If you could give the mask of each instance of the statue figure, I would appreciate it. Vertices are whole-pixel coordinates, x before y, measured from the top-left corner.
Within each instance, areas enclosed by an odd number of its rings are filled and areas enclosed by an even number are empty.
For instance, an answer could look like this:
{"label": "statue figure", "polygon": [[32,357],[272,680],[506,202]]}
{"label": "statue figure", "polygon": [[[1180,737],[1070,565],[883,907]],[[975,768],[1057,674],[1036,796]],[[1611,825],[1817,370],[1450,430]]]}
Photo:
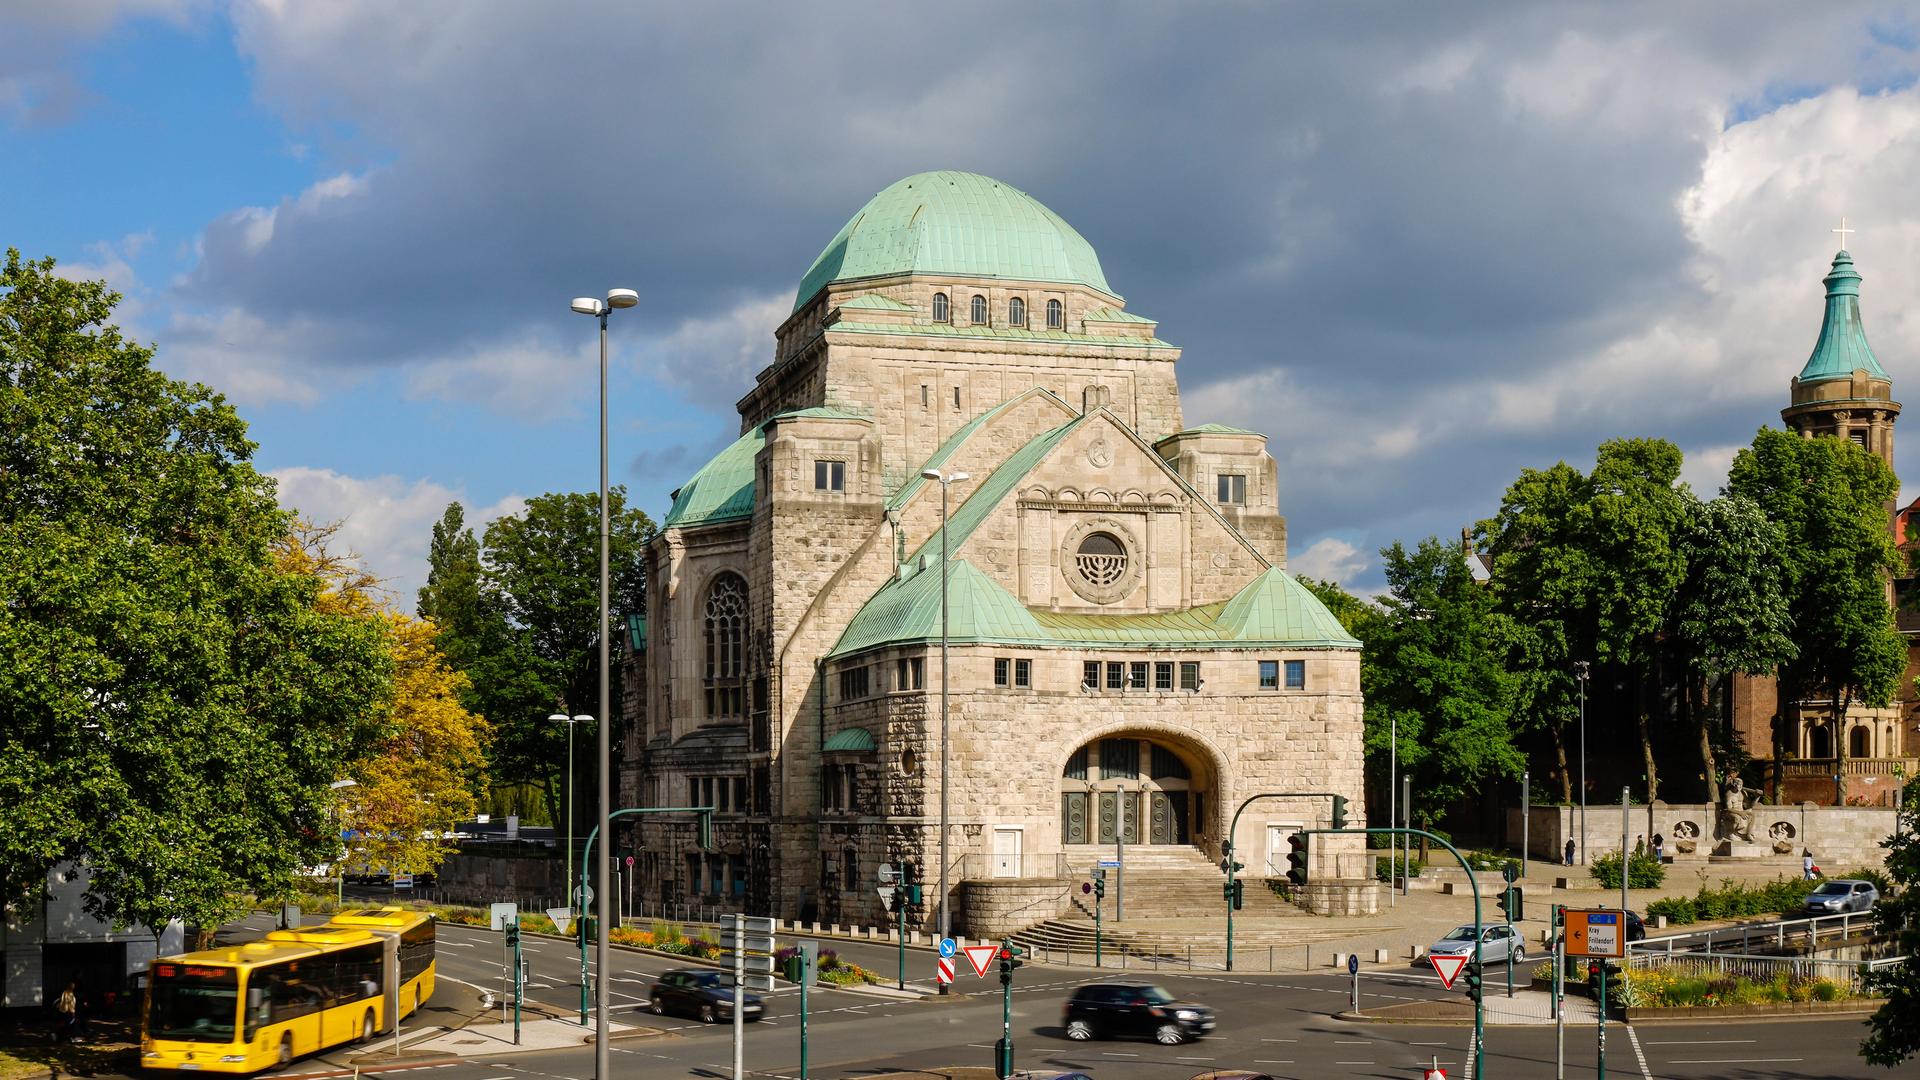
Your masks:
{"label": "statue figure", "polygon": [[1724,840],[1750,843],[1754,842],[1752,831],[1754,814],[1750,808],[1751,800],[1738,776],[1729,779],[1724,790],[1723,805],[1718,815],[1718,836]]}

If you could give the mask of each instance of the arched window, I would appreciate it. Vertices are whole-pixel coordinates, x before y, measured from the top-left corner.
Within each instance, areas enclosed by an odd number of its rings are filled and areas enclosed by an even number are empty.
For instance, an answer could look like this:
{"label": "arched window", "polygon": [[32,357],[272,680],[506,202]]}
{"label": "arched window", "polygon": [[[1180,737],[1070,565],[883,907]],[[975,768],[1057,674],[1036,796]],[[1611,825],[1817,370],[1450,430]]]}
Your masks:
{"label": "arched window", "polygon": [[1064,309],[1062,303],[1056,299],[1050,299],[1047,304],[1046,313],[1046,324],[1048,329],[1061,329],[1064,325]]}
{"label": "arched window", "polygon": [[1009,303],[1009,324],[1013,326],[1026,326],[1026,306],[1024,300],[1018,297],[1013,297]]}
{"label": "arched window", "polygon": [[1855,758],[1865,758],[1871,756],[1870,745],[1870,729],[1864,725],[1859,725],[1854,727],[1850,733],[1849,742],[1849,755]]}
{"label": "arched window", "polygon": [[1827,759],[1833,757],[1833,740],[1830,726],[1823,724],[1812,727],[1809,733],[1809,757],[1815,759]]}
{"label": "arched window", "polygon": [[711,719],[743,719],[745,715],[745,652],[748,635],[747,585],[738,574],[726,573],[716,578],[709,591],[704,613],[705,645],[705,681],[707,716]]}
{"label": "arched window", "polygon": [[951,318],[949,297],[943,292],[934,293],[932,304],[932,318],[935,323],[948,323]]}
{"label": "arched window", "polygon": [[972,296],[970,307],[970,321],[976,325],[985,324],[987,320],[987,303],[985,297],[981,295]]}

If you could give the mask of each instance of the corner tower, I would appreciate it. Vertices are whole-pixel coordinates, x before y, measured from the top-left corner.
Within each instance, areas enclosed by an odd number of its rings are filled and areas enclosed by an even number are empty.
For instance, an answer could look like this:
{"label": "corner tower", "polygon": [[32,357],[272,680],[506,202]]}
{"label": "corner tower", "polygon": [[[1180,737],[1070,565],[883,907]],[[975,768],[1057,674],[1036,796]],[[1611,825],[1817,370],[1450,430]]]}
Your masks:
{"label": "corner tower", "polygon": [[1893,426],[1902,406],[1891,399],[1891,379],[1875,357],[1864,333],[1859,306],[1860,274],[1855,270],[1851,255],[1844,249],[1838,252],[1825,279],[1826,303],[1821,333],[1808,360],[1791,385],[1791,404],[1781,413],[1784,424],[1804,437],[1828,435],[1850,439],[1879,457],[1891,467],[1893,454]]}

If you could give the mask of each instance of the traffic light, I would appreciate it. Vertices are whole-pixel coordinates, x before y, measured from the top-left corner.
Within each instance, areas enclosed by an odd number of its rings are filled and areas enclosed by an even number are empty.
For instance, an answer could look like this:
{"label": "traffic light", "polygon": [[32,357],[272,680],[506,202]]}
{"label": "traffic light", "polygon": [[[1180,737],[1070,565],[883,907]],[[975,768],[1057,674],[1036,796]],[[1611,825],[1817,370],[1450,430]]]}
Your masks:
{"label": "traffic light", "polygon": [[712,810],[702,810],[697,813],[698,827],[697,846],[703,851],[715,851],[712,828]]}
{"label": "traffic light", "polygon": [[910,883],[901,889],[905,896],[907,903],[915,905],[922,903],[923,894],[922,887],[919,883]]}
{"label": "traffic light", "polygon": [[1234,910],[1241,910],[1243,906],[1244,889],[1245,883],[1243,879],[1234,879],[1226,884],[1226,897],[1230,906]]}
{"label": "traffic light", "polygon": [[1482,966],[1477,959],[1470,960],[1465,969],[1466,983],[1466,992],[1470,999],[1477,1004],[1482,1003],[1484,991]]}
{"label": "traffic light", "polygon": [[1286,875],[1288,881],[1295,885],[1305,885],[1308,880],[1308,840],[1305,832],[1297,832],[1290,835],[1288,839],[1289,852],[1287,859],[1289,868]]}
{"label": "traffic light", "polygon": [[505,928],[505,944],[509,947],[514,947],[518,945],[520,934],[520,929],[517,923],[509,923]]}
{"label": "traffic light", "polygon": [[1347,820],[1346,814],[1348,801],[1344,796],[1334,795],[1332,801],[1332,828],[1337,829],[1345,829]]}
{"label": "traffic light", "polygon": [[1502,892],[1497,899],[1497,905],[1504,921],[1513,921],[1512,904],[1513,891],[1510,886]]}
{"label": "traffic light", "polygon": [[998,953],[1000,978],[1003,985],[1011,983],[1013,972],[1023,964],[1021,957],[1025,951],[1019,946],[1008,943],[1003,943]]}
{"label": "traffic light", "polygon": [[1103,898],[1106,891],[1106,883],[1104,877],[1098,877],[1093,880],[1093,891],[1096,898]]}

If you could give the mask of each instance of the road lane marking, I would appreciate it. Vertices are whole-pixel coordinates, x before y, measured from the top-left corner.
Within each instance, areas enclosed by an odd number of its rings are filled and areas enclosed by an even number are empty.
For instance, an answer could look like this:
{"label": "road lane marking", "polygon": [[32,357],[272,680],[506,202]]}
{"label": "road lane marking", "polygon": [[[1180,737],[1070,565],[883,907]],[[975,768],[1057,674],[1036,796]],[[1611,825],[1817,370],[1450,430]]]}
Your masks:
{"label": "road lane marking", "polygon": [[1280,1038],[1262,1038],[1261,1041],[1271,1043],[1294,1043],[1299,1041],[1298,1039]]}
{"label": "road lane marking", "polygon": [[1102,1052],[1103,1056],[1122,1057],[1136,1058],[1141,1055],[1134,1053],[1108,1052]]}
{"label": "road lane marking", "polygon": [[1642,1074],[1645,1080],[1652,1080],[1651,1073],[1648,1067],[1646,1058],[1633,1027],[1629,1024],[1626,1029]]}
{"label": "road lane marking", "polygon": [[1791,1058],[1759,1058],[1737,1059],[1674,1059],[1669,1064],[1710,1064],[1753,1063],[1777,1063],[1800,1062],[1804,1058],[1795,1057]]}
{"label": "road lane marking", "polygon": [[1347,1045],[1371,1045],[1373,1040],[1336,1040],[1336,1044]]}

